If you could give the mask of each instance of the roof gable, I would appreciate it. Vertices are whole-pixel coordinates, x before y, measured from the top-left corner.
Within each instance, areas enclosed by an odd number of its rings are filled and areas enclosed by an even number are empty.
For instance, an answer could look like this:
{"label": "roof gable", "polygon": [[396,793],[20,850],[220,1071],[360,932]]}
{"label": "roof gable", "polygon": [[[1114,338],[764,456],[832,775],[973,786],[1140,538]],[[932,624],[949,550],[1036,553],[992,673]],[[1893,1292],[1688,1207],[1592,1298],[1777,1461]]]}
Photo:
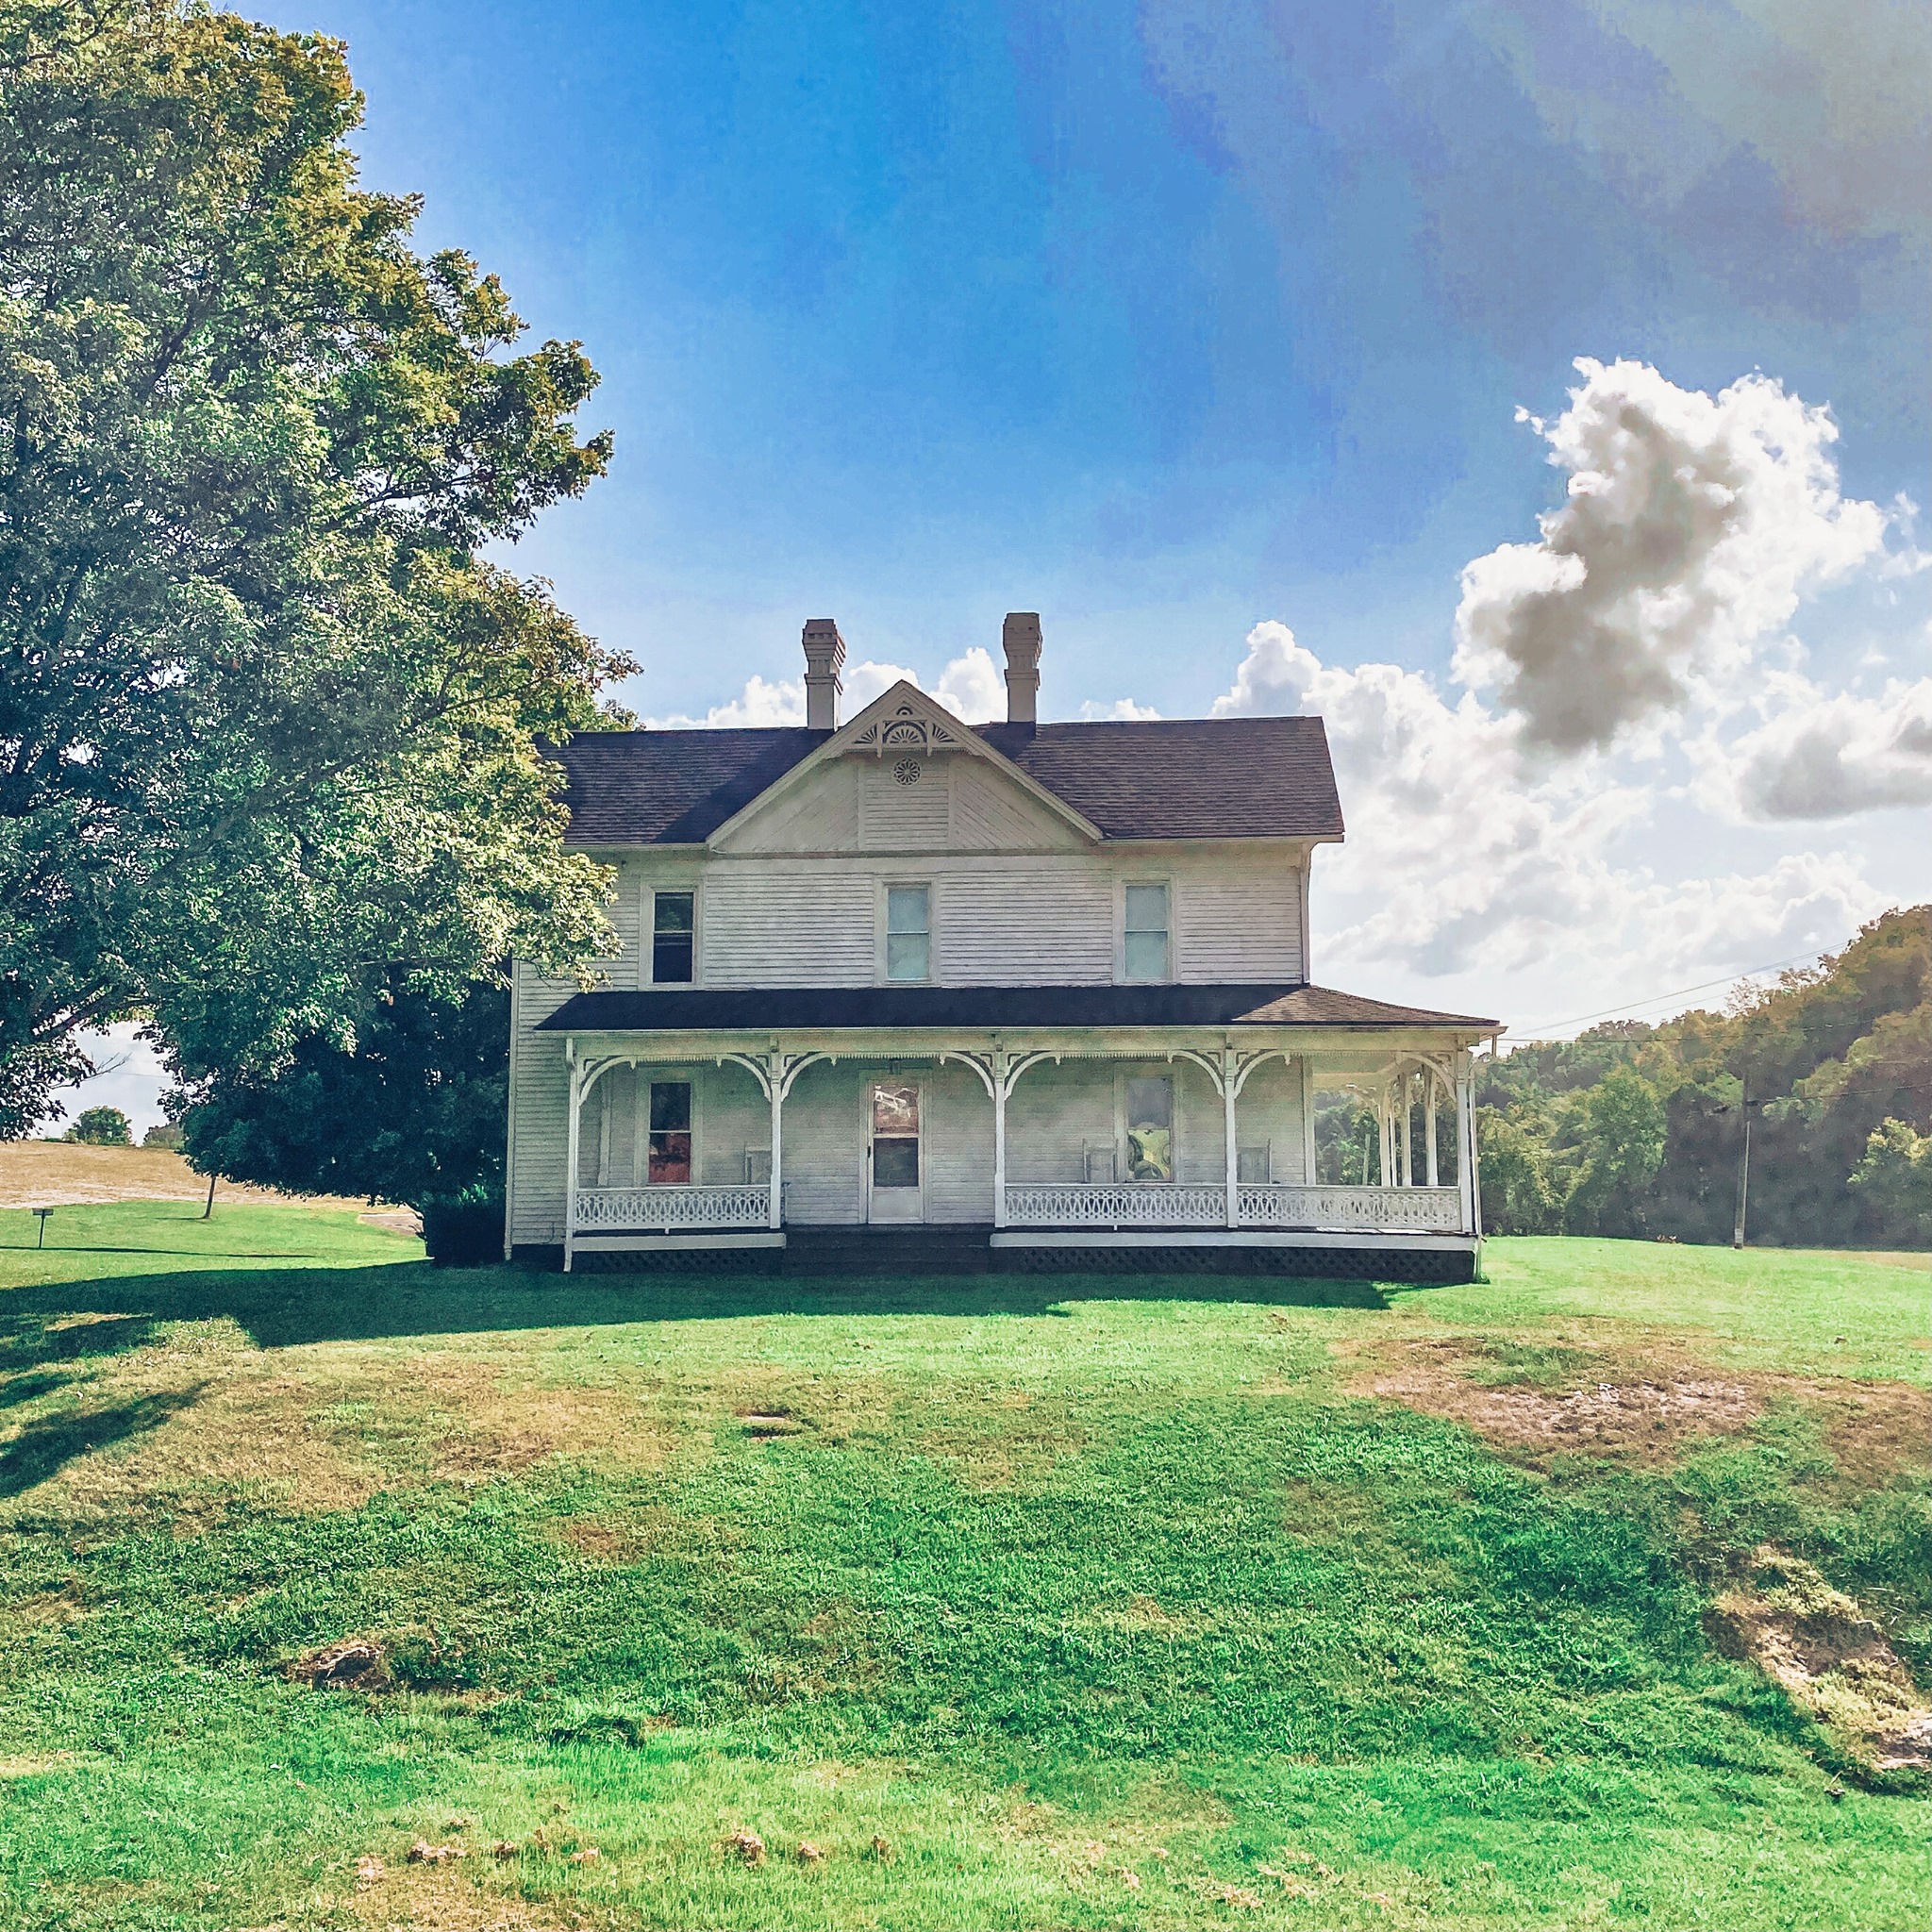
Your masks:
{"label": "roof gable", "polygon": [[[1082,836],[1147,841],[1246,838],[1341,839],[1343,823],[1323,722],[1307,716],[965,726],[927,698],[923,716],[992,756],[977,769],[1008,768],[1034,794],[1095,829]],[[794,727],[582,732],[553,753],[565,771],[572,844],[595,848],[703,843],[842,734]],[[890,698],[924,695],[902,683],[842,730],[866,724]]]}
{"label": "roof gable", "polygon": [[[746,839],[754,827],[782,812],[797,818],[792,802],[813,779],[825,780],[840,762],[858,761],[883,771],[904,764],[916,777],[929,760],[974,760],[995,773],[1035,810],[1006,814],[1016,828],[1043,812],[1060,835],[1051,842],[1064,844],[1069,832],[1084,842],[1099,842],[1104,833],[1074,807],[1012,762],[976,731],[909,682],[902,679],[785,773],[770,788],[716,828],[708,842],[725,845],[767,841]],[[949,816],[930,788],[916,800],[909,792],[904,801],[907,839],[895,842],[920,850],[952,843]],[[844,800],[828,800],[827,826],[842,826]],[[863,832],[865,813],[860,804],[858,835],[839,841],[877,844]],[[941,808],[936,824],[929,824],[935,802]]]}

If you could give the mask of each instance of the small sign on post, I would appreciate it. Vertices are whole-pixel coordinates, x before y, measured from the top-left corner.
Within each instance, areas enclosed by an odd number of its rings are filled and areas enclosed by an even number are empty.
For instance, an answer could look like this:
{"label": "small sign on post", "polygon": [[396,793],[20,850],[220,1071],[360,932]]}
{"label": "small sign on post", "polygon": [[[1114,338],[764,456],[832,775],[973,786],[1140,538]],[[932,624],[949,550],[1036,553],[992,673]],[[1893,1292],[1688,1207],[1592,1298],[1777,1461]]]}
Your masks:
{"label": "small sign on post", "polygon": [[38,1207],[30,1210],[37,1216],[39,1223],[39,1237],[37,1241],[37,1249],[43,1249],[46,1224],[49,1218],[54,1210],[53,1207]]}

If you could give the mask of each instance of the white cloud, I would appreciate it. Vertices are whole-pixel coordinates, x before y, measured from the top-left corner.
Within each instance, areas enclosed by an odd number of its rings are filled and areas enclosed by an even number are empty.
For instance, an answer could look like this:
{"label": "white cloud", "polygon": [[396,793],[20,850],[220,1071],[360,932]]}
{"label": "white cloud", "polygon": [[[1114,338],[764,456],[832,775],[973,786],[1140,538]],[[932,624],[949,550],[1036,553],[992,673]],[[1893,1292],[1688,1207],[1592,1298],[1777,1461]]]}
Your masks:
{"label": "white cloud", "polygon": [[1080,719],[1084,722],[1140,721],[1158,720],[1161,714],[1155,708],[1141,705],[1130,697],[1121,697],[1108,702],[1087,700],[1080,706]]}
{"label": "white cloud", "polygon": [[1786,702],[1765,724],[1727,745],[1704,746],[1707,794],[1738,815],[1761,820],[1825,820],[1874,809],[1932,804],[1932,678],[1889,682],[1879,697],[1829,696],[1800,678],[1782,681]]}
{"label": "white cloud", "polygon": [[718,728],[802,724],[805,721],[805,692],[802,681],[770,683],[755,674],[747,682],[740,695],[711,708],[702,716],[673,714],[642,721],[651,729]]}
{"label": "white cloud", "polygon": [[1465,567],[1456,625],[1455,675],[1469,687],[1495,690],[1531,744],[1565,753],[1607,748],[1635,726],[1678,710],[1744,667],[1757,645],[1790,621],[1806,591],[1845,575],[1881,554],[1889,518],[1876,505],[1840,494],[1831,419],[1764,376],[1746,376],[1714,397],[1673,384],[1647,364],[1576,362],[1584,382],[1554,423],[1525,417],[1550,446],[1549,461],[1570,473],[1566,505],[1541,518],[1539,542],[1503,545]]}
{"label": "white cloud", "polygon": [[[739,695],[712,708],[701,716],[675,714],[645,719],[648,728],[662,729],[790,725],[802,724],[807,717],[803,681],[770,682],[754,674]],[[975,646],[945,664],[930,694],[967,722],[983,723],[1005,715],[1005,686],[987,650]],[[841,720],[850,720],[901,680],[925,690],[919,673],[908,667],[868,659],[844,671]]]}
{"label": "white cloud", "polygon": [[1653,849],[1666,849],[1648,823],[1671,803],[1652,784],[1621,782],[1597,766],[1524,769],[1512,724],[1467,692],[1451,705],[1425,675],[1384,663],[1347,669],[1324,664],[1284,624],[1257,625],[1231,689],[1212,706],[1216,716],[1307,711],[1324,718],[1349,831],[1344,845],[1319,861],[1316,973],[1331,983],[1365,967],[1413,979],[1472,974],[1474,992],[1493,1005],[1509,980],[1599,1005],[1838,942],[1888,902],[1843,856],[1786,855],[1765,871],[1671,881],[1625,857],[1629,835],[1643,829]]}

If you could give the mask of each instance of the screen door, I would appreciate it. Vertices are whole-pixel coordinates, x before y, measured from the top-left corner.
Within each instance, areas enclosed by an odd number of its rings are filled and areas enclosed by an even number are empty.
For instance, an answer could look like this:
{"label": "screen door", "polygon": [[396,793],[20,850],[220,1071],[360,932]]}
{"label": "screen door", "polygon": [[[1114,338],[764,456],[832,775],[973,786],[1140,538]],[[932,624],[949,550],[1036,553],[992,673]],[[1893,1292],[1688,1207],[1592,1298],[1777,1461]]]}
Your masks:
{"label": "screen door", "polygon": [[874,1221],[916,1221],[924,1218],[924,1164],[922,1139],[922,1093],[918,1083],[875,1081],[867,1088],[869,1218]]}

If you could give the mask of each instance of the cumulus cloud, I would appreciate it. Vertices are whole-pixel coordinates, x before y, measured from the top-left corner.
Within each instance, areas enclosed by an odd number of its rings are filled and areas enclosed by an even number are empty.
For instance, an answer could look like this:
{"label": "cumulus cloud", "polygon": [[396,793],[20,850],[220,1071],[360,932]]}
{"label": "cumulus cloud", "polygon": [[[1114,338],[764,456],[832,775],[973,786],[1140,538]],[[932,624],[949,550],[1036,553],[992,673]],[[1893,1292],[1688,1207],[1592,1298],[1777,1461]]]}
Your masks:
{"label": "cumulus cloud", "polygon": [[[807,714],[803,681],[769,681],[754,674],[738,695],[698,715],[675,714],[644,720],[650,729],[790,725],[803,724]],[[1005,686],[987,650],[976,645],[945,665],[930,695],[967,722],[986,722],[1005,715]],[[850,720],[900,680],[925,689],[918,672],[893,663],[866,660],[844,670],[841,718]]]}
{"label": "cumulus cloud", "polygon": [[1155,708],[1141,705],[1129,696],[1107,701],[1084,700],[1080,708],[1080,719],[1085,722],[1132,721],[1158,720],[1161,715]]}
{"label": "cumulus cloud", "polygon": [[1464,568],[1456,624],[1455,674],[1468,687],[1494,690],[1529,744],[1565,754],[1606,749],[1634,727],[1679,709],[1748,664],[1754,647],[1789,622],[1806,591],[1848,575],[1882,553],[1888,517],[1875,504],[1841,496],[1832,449],[1838,431],[1828,417],[1764,376],[1747,376],[1715,396],[1676,386],[1646,364],[1579,359],[1582,382],[1554,423],[1525,416],[1569,478],[1565,505],[1541,518],[1538,542],[1503,545]]}
{"label": "cumulus cloud", "polygon": [[1432,974],[1524,973],[1615,987],[1626,969],[1640,984],[1673,983],[1711,966],[1746,965],[1836,942],[1886,902],[1842,857],[1788,856],[1765,872],[1670,882],[1624,857],[1629,833],[1643,828],[1659,806],[1654,790],[1560,766],[1524,771],[1512,724],[1467,691],[1452,704],[1425,675],[1392,665],[1327,666],[1279,622],[1255,625],[1231,687],[1212,707],[1216,716],[1306,712],[1324,718],[1347,820],[1347,842],[1322,864],[1321,955],[1344,966],[1379,965]]}
{"label": "cumulus cloud", "polygon": [[1932,677],[1912,682],[1891,681],[1879,697],[1824,693],[1799,678],[1785,681],[1785,703],[1763,724],[1727,745],[1706,746],[1707,788],[1737,815],[1760,820],[1825,820],[1885,808],[1932,805]]}

